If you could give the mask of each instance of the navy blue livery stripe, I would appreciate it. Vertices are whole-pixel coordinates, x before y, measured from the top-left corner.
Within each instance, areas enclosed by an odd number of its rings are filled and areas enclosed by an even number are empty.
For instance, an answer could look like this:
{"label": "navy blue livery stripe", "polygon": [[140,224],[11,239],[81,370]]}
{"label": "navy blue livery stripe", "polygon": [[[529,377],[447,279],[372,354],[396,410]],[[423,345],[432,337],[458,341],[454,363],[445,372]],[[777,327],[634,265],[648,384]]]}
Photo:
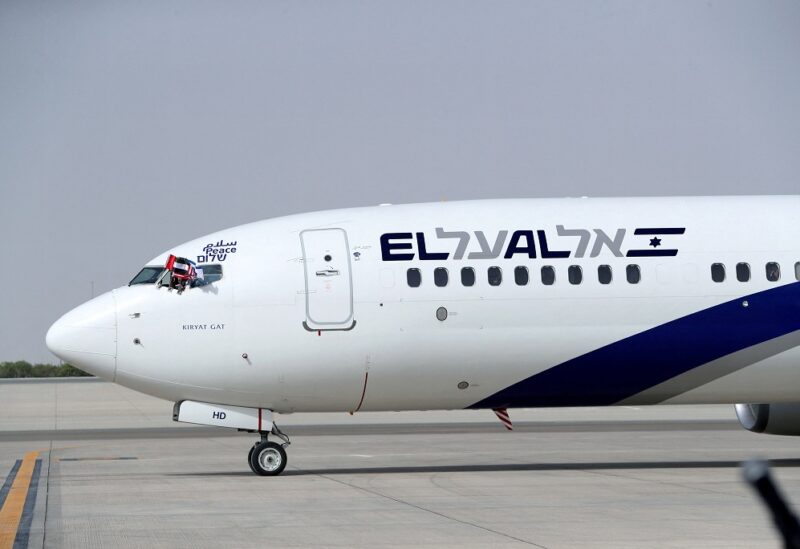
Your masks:
{"label": "navy blue livery stripe", "polygon": [[650,244],[654,249],[632,249],[627,252],[626,257],[638,258],[645,257],[673,257],[678,255],[678,249],[655,249],[661,245],[661,240],[656,236],[671,235],[683,235],[685,232],[685,228],[677,227],[663,227],[659,228],[636,228],[633,235],[645,235],[654,236]]}
{"label": "navy blue livery stripe", "polygon": [[514,384],[474,404],[470,408],[555,407],[562,406],[591,406],[612,405],[652,387],[714,360],[784,335],[800,330],[800,283],[792,283],[730,301],[686,316],[634,335],[565,362]]}
{"label": "navy blue livery stripe", "polygon": [[672,234],[681,235],[685,233],[685,228],[636,228],[634,232],[635,235],[670,235]]}
{"label": "navy blue livery stripe", "polygon": [[626,255],[628,257],[672,257],[677,256],[679,250],[675,249],[671,249],[651,250],[646,249],[638,250],[629,250]]}

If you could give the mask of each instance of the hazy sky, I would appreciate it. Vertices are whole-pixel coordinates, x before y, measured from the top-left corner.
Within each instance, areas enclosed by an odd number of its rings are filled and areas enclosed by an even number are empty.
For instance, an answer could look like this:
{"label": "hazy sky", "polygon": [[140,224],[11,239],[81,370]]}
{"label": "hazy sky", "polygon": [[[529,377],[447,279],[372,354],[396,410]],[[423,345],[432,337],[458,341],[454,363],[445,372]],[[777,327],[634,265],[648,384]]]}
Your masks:
{"label": "hazy sky", "polygon": [[0,227],[3,237],[0,274],[0,360],[55,361],[44,345],[45,330],[58,316],[91,296],[126,283],[147,260],[175,244],[227,226],[300,211],[375,204],[499,197],[698,194],[798,193],[800,170],[800,2],[782,2],[652,2],[422,1],[304,2],[294,1],[76,2],[0,1]]}

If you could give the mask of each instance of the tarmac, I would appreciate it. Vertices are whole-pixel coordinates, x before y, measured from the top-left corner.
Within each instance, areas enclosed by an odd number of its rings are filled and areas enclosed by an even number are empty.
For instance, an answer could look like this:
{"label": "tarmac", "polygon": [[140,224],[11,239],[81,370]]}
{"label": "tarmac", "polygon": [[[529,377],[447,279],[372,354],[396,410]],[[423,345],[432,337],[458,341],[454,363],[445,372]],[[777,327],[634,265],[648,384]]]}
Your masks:
{"label": "tarmac", "polygon": [[776,480],[789,498],[800,501],[800,459],[797,439],[748,433],[738,426],[731,406],[703,406],[509,410],[515,429],[507,432],[491,411],[278,415],[278,425],[292,437],[287,469],[280,477],[264,478],[251,474],[245,457],[256,438],[251,434],[172,423],[172,404],[96,380],[0,382],[0,547],[384,547],[541,547],[552,548],[615,547],[781,547],[781,541],[758,497],[742,480],[741,462],[753,458],[770,459]]}

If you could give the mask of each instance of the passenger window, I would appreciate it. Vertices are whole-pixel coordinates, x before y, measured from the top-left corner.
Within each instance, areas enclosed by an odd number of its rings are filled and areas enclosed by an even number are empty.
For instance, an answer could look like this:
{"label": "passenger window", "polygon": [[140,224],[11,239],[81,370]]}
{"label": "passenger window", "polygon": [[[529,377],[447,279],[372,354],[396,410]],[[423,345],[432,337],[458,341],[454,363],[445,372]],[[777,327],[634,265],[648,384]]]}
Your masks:
{"label": "passenger window", "polygon": [[601,284],[610,284],[612,280],[612,271],[610,265],[599,265],[598,268],[598,279]]}
{"label": "passenger window", "polygon": [[780,280],[780,265],[776,262],[770,262],[766,264],[766,276],[768,281],[774,282]]}
{"label": "passenger window", "polygon": [[738,282],[748,282],[751,277],[750,265],[747,263],[738,263],[736,267],[736,274]]}
{"label": "passenger window", "polygon": [[410,287],[419,287],[421,284],[421,273],[419,269],[415,268],[411,268],[407,270],[407,282]]}
{"label": "passenger window", "polygon": [[551,266],[543,266],[541,269],[541,280],[544,285],[554,285],[556,277],[555,269]]}
{"label": "passenger window", "polygon": [[800,281],[800,262],[797,262],[795,265],[795,275],[797,280]]}
{"label": "passenger window", "polygon": [[576,285],[581,284],[582,280],[582,271],[581,266],[573,265],[568,268],[568,279],[571,284]]}
{"label": "passenger window", "polygon": [[632,284],[638,284],[641,279],[641,275],[640,266],[633,264],[626,266],[626,277],[628,282]]}
{"label": "passenger window", "polygon": [[502,281],[502,272],[500,268],[501,267],[493,266],[488,268],[488,281],[491,286],[499,286]]}
{"label": "passenger window", "polygon": [[469,267],[465,267],[461,269],[461,282],[463,286],[471,287],[475,284],[475,272],[473,268]]}
{"label": "passenger window", "polygon": [[717,283],[722,283],[725,279],[725,268],[724,264],[718,263],[714,263],[711,267],[711,276],[713,281]]}
{"label": "passenger window", "polygon": [[515,267],[514,273],[515,279],[515,283],[520,286],[524,286],[528,284],[529,280],[529,275],[527,267],[521,266]]}
{"label": "passenger window", "polygon": [[448,269],[440,267],[434,270],[434,282],[437,287],[443,287],[447,286],[449,278],[448,273]]}

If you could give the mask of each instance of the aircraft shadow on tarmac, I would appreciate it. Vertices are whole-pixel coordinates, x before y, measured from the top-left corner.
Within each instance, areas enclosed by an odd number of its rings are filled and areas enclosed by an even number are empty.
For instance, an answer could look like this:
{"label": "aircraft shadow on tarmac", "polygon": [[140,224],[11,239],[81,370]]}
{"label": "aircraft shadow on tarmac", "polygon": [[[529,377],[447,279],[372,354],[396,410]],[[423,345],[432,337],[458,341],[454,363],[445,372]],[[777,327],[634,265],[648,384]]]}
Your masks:
{"label": "aircraft shadow on tarmac", "polygon": [[[633,470],[690,469],[740,468],[743,462],[735,460],[711,460],[707,461],[662,461],[610,462],[530,463],[508,464],[490,464],[407,466],[332,468],[310,469],[286,469],[280,476],[376,474],[442,473],[537,471],[566,471]],[[178,473],[171,476],[253,476],[250,471],[216,471],[214,472]],[[800,459],[777,459],[768,461],[772,467],[800,467]]]}

